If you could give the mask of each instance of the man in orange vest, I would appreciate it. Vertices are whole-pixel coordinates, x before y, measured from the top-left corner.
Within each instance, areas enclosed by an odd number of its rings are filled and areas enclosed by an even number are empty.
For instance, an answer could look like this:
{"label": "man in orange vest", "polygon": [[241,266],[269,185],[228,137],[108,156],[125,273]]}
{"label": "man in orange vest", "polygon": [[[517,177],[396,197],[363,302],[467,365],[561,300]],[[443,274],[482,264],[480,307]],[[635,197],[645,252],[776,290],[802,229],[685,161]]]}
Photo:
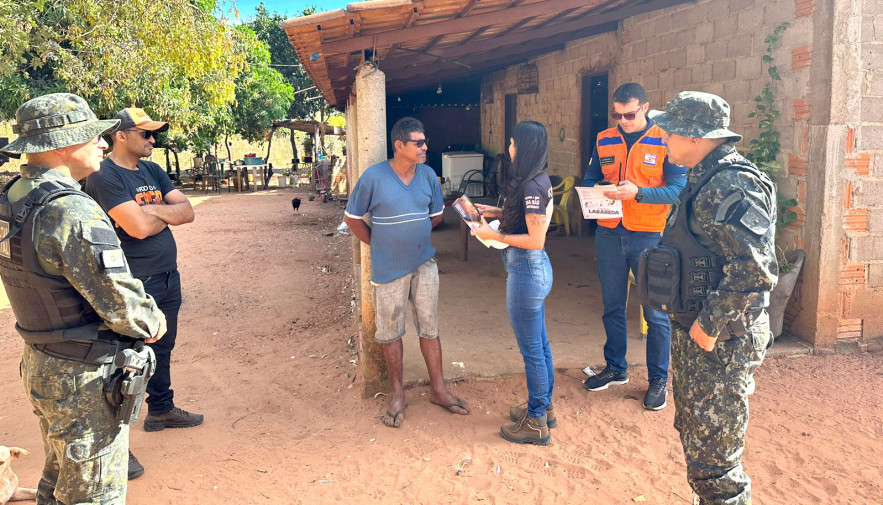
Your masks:
{"label": "man in orange vest", "polygon": [[[622,201],[623,219],[599,219],[595,238],[596,254],[604,308],[603,321],[607,337],[604,349],[606,368],[599,374],[590,376],[585,382],[586,390],[597,391],[628,383],[626,302],[628,297],[629,270],[637,274],[639,257],[643,250],[659,243],[671,205],[686,184],[686,168],[669,163],[663,138],[664,132],[647,117],[649,106],[646,91],[639,83],[626,83],[617,88],[613,96],[614,107],[611,116],[619,123],[616,127],[603,130],[599,135],[582,186],[609,185],[612,189],[604,194],[610,198]],[[649,385],[643,404],[648,410],[660,410],[667,405],[667,383],[670,353],[670,328],[668,315],[644,306],[644,317],[648,324],[646,355]]]}

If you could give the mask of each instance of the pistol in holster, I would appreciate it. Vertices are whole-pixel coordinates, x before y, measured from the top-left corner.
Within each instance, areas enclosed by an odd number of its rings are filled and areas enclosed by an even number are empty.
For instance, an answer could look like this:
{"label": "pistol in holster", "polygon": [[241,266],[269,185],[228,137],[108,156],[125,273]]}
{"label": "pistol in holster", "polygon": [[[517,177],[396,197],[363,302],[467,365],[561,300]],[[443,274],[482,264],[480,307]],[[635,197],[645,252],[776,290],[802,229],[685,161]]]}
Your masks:
{"label": "pistol in holster", "polygon": [[141,409],[148,382],[156,369],[156,358],[153,350],[139,341],[133,348],[122,349],[115,355],[110,376],[105,385],[105,395],[110,405],[116,408],[116,418],[122,424],[131,424],[138,419]]}

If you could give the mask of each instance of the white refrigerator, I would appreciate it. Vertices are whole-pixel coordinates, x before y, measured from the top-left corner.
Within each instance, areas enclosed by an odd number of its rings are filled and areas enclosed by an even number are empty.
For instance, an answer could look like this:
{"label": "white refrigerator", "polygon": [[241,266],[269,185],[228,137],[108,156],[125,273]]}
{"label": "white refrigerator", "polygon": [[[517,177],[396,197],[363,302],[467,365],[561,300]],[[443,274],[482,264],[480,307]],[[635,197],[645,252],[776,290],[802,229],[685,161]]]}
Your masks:
{"label": "white refrigerator", "polygon": [[[482,153],[467,151],[454,151],[442,153],[442,177],[451,179],[451,186],[455,191],[459,190],[461,182],[465,174],[471,170],[477,170],[479,174],[470,174],[469,180],[482,181],[483,162],[484,158]],[[465,190],[466,194],[471,197],[478,197],[483,196],[483,184],[479,183],[468,184],[468,186]]]}

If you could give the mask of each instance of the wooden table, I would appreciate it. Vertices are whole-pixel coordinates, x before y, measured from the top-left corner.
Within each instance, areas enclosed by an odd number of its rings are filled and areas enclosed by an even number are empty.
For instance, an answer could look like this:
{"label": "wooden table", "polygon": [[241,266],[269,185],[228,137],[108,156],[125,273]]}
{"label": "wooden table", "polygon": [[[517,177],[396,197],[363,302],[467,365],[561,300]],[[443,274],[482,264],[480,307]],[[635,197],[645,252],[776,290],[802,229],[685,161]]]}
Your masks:
{"label": "wooden table", "polygon": [[265,179],[267,164],[261,164],[257,165],[237,165],[232,167],[231,170],[235,169],[239,193],[243,191],[242,177],[244,172],[247,179],[250,168],[252,176],[254,182],[254,186],[256,191],[259,181],[261,184],[261,189],[267,189],[269,181]]}

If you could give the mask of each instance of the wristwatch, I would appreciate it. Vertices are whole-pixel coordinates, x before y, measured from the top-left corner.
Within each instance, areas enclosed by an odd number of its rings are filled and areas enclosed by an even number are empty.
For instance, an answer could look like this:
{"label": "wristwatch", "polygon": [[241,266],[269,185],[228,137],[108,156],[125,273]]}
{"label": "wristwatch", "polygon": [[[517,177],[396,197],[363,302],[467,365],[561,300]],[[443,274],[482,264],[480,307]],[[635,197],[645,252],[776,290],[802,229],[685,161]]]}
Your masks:
{"label": "wristwatch", "polygon": [[641,188],[639,187],[635,196],[635,201],[637,202],[641,202],[643,195],[643,188]]}

